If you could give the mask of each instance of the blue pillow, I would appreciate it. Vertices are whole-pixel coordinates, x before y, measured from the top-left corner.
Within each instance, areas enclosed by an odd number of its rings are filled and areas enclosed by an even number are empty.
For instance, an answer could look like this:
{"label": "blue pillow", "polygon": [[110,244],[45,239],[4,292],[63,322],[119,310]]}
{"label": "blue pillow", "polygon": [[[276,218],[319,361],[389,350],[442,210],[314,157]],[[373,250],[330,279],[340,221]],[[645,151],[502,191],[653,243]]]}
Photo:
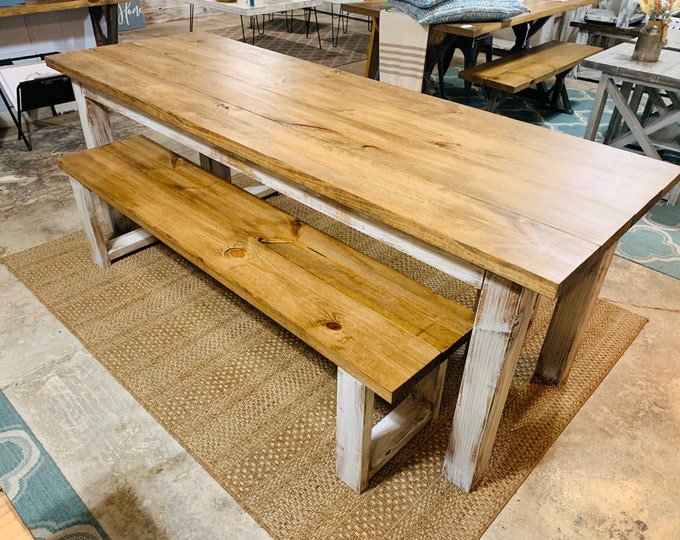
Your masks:
{"label": "blue pillow", "polygon": [[501,21],[531,11],[519,0],[391,0],[392,4],[398,9],[422,24],[433,24],[459,22],[486,22]]}

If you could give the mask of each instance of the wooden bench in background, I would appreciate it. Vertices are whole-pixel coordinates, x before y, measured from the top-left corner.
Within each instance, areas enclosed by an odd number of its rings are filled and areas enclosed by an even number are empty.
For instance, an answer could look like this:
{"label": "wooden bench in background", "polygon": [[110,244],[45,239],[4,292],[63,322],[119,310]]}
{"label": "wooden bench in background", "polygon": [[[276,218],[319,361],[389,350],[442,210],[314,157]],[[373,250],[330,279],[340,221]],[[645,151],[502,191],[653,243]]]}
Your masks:
{"label": "wooden bench in background", "polygon": [[[468,339],[473,325],[474,313],[309,226],[145,138],[137,137],[61,157],[58,164],[70,177],[79,208],[87,210],[84,226],[94,256],[106,256],[107,244],[94,212],[96,195],[297,336],[338,366],[337,399],[336,469],[339,477],[358,493],[367,486],[369,478],[438,413],[448,355]],[[378,425],[370,428],[375,393],[390,403],[403,399]]]}
{"label": "wooden bench in background", "polygon": [[[571,107],[564,80],[571,69],[582,62],[585,58],[600,51],[602,48],[569,42],[560,42],[552,41],[532,48],[512,53],[495,60],[460,71],[459,77],[482,87],[487,109],[491,111],[495,110],[504,95],[520,93],[550,104],[552,108],[572,113]],[[554,84],[549,88],[545,85],[545,81],[555,76]],[[561,98],[562,106],[557,105]]]}

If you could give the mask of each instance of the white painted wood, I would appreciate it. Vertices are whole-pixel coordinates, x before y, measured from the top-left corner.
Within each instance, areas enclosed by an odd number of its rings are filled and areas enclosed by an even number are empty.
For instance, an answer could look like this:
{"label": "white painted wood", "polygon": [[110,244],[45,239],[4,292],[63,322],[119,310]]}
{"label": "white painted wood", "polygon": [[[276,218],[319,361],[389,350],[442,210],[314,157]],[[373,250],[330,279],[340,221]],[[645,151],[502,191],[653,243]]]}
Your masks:
{"label": "white painted wood", "polygon": [[368,470],[368,477],[371,477],[395,455],[424,427],[429,423],[432,417],[432,404],[419,400],[410,394],[372,429],[370,452],[370,460]]}
{"label": "white painted wood", "polygon": [[440,363],[438,367],[433,368],[429,374],[420,381],[414,385],[411,395],[418,400],[429,404],[432,411],[432,421],[436,420],[439,414],[440,410],[446,372],[449,360],[445,360]]}
{"label": "white painted wood", "polygon": [[582,335],[586,328],[612,258],[616,249],[616,245],[612,245],[602,256],[576,283],[573,287],[562,295],[558,300],[539,356],[539,360],[533,377],[534,381],[546,384],[557,385],[564,381],[567,377],[581,341]]}
{"label": "white painted wood", "polygon": [[483,475],[488,463],[507,394],[517,362],[521,345],[524,339],[537,294],[505,279],[489,273],[484,282],[476,315],[475,328],[470,342],[453,421],[453,425],[444,462],[443,471],[446,478],[468,492],[472,490]]}
{"label": "white painted wood", "polygon": [[357,492],[361,492],[368,485],[368,480],[406,445],[429,423],[437,416],[440,406],[447,363],[446,360],[432,369],[429,374],[415,385],[412,393],[405,398],[371,429],[370,428],[374,402],[373,393],[338,367],[338,399],[336,445],[336,469],[338,476]]}
{"label": "white painted wood", "polygon": [[336,429],[336,474],[358,494],[367,487],[369,478],[368,472],[370,443],[371,439],[371,422],[374,405],[374,393],[339,367],[337,373],[337,406]]}
{"label": "white painted wood", "polygon": [[93,261],[102,268],[108,268],[111,264],[105,238],[96,213],[96,204],[99,198],[73,179],[70,179],[72,189],[77,207],[81,216],[84,231],[90,248]]}
{"label": "white painted wood", "polygon": [[108,254],[110,261],[115,260],[141,248],[154,243],[158,241],[155,236],[143,229],[139,228],[111,239],[106,243]]}
{"label": "white painted wood", "polygon": [[281,177],[274,177],[239,160],[232,154],[223,153],[199,139],[167,125],[119,101],[102,94],[91,88],[83,88],[84,94],[90,102],[96,101],[105,108],[122,114],[208,157],[240,171],[275,191],[281,193],[369,236],[376,239],[479,289],[482,285],[483,271],[474,265],[383,224],[367,216],[321,196]]}
{"label": "white painted wood", "polygon": [[[110,122],[109,111],[99,103],[85,96],[82,86],[77,81],[72,81],[72,84],[87,148],[92,148],[113,142],[114,138]],[[116,235],[135,228],[129,219],[101,200],[102,217],[109,229]]]}

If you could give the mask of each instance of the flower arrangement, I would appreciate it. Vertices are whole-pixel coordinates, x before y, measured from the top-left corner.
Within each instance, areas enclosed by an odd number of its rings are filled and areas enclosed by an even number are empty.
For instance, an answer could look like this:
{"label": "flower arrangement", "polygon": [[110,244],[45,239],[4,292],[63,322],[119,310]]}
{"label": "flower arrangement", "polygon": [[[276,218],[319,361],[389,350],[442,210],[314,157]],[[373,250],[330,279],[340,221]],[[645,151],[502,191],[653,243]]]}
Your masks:
{"label": "flower arrangement", "polygon": [[659,20],[670,19],[672,13],[679,9],[680,9],[680,0],[638,0],[643,12],[648,15],[650,20]]}

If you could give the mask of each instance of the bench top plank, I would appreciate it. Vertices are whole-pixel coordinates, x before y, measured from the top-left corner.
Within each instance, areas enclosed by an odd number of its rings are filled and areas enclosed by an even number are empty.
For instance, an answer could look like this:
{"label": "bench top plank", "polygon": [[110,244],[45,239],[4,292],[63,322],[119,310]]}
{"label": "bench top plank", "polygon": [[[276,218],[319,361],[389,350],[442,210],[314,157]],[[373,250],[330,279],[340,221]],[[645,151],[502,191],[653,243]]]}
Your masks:
{"label": "bench top plank", "polygon": [[519,92],[533,85],[574,67],[580,63],[586,58],[602,50],[598,47],[568,42],[558,42],[554,41],[542,44],[536,47],[514,53],[488,63],[483,63],[459,72],[459,77],[477,84],[482,84],[512,94]]}
{"label": "bench top plank", "polygon": [[235,187],[220,180],[142,136],[59,158],[60,166],[65,172],[113,206],[122,210],[137,223],[292,332],[390,402],[445,352],[462,341],[471,331],[474,315],[472,311],[440,296],[389,268],[363,255]]}
{"label": "bench top plank", "polygon": [[247,164],[289,180],[483,268],[551,297],[568,288],[575,275],[603,252],[678,179],[678,167],[555,132],[320,66],[209,34],[192,33],[52,56],[47,64],[79,81],[234,155]]}

